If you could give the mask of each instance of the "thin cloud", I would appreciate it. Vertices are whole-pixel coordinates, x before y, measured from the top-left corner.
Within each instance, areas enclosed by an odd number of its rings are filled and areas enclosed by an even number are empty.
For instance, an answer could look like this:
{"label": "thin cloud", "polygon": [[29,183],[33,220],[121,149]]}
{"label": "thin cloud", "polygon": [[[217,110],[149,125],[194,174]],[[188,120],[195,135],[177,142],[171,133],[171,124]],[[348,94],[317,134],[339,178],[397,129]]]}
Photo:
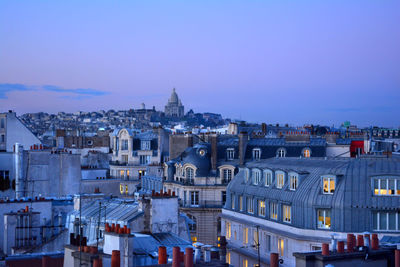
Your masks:
{"label": "thin cloud", "polygon": [[107,92],[89,88],[85,88],[69,89],[62,88],[58,86],[48,85],[44,85],[42,88],[47,91],[62,93],[70,93],[78,95],[87,96],[100,96],[110,94]]}
{"label": "thin cloud", "polygon": [[29,86],[22,84],[16,84],[4,83],[0,83],[0,99],[6,99],[8,98],[6,94],[10,92],[17,91],[29,91],[36,90],[36,87],[34,86]]}

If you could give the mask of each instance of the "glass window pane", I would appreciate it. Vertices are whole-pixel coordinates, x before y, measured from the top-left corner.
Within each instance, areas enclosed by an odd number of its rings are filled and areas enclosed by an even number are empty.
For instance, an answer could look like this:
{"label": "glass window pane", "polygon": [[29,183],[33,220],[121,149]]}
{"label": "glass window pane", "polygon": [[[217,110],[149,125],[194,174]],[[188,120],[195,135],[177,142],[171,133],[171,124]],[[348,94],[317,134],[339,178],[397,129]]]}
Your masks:
{"label": "glass window pane", "polygon": [[385,179],[380,179],[380,185],[381,191],[380,189],[380,194],[385,195],[387,194],[387,180]]}
{"label": "glass window pane", "polygon": [[389,189],[388,194],[390,195],[394,195],[395,193],[395,181],[392,179],[390,179],[389,182]]}
{"label": "glass window pane", "polygon": [[377,226],[378,224],[377,220],[378,222],[378,220],[377,212],[373,212],[373,228],[374,230],[378,230]]}
{"label": "glass window pane", "polygon": [[380,218],[379,226],[379,230],[387,230],[387,213],[381,212],[380,213],[379,220]]}
{"label": "glass window pane", "polygon": [[378,179],[374,179],[374,194],[377,195],[379,194],[379,180]]}
{"label": "glass window pane", "polygon": [[396,230],[396,213],[391,212],[390,214],[389,212],[389,230]]}

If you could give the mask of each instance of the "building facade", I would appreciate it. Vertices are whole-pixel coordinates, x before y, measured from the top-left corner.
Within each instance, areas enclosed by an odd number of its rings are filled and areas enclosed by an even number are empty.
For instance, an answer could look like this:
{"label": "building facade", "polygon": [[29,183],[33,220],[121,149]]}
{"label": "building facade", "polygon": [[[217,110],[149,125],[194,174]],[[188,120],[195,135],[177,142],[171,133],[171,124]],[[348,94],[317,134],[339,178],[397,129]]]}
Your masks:
{"label": "building facade", "polygon": [[111,143],[113,152],[110,164],[110,173],[111,177],[129,180],[137,180],[147,173],[146,172],[148,167],[155,169],[159,176],[162,176],[162,164],[168,157],[169,139],[168,141],[169,131],[159,128],[154,129],[146,132],[136,132],[131,129],[121,128],[114,131],[111,136]]}
{"label": "building facade", "polygon": [[337,159],[275,158],[266,160],[248,162],[238,173],[227,188],[227,201],[222,213],[222,233],[227,237],[229,250],[226,260],[237,266],[251,266],[257,262],[257,244],[260,244],[260,256],[263,264],[267,264],[271,252],[279,253],[284,262],[281,266],[295,266],[295,259],[292,252],[303,252],[321,249],[322,243],[330,243],[334,233],[335,239],[346,240],[346,233],[361,233],[366,232],[377,233],[381,239],[384,235],[400,237],[400,161],[395,159],[370,158],[358,159],[345,158]]}
{"label": "building facade", "polygon": [[175,90],[175,88],[173,88],[173,90],[167,104],[166,103],[165,110],[165,115],[166,117],[175,118],[180,118],[184,116],[184,107],[181,102]]}

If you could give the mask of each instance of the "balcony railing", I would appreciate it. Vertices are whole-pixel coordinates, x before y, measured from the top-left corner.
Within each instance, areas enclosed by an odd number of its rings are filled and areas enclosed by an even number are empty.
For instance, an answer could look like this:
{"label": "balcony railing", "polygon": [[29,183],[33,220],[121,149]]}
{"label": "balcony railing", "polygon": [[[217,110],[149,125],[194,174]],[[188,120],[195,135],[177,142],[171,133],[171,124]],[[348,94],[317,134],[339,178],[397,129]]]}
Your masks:
{"label": "balcony railing", "polygon": [[196,201],[190,201],[186,200],[186,202],[181,199],[179,201],[180,206],[186,208],[222,208],[224,204],[222,201],[218,201],[210,200],[199,201],[195,202]]}

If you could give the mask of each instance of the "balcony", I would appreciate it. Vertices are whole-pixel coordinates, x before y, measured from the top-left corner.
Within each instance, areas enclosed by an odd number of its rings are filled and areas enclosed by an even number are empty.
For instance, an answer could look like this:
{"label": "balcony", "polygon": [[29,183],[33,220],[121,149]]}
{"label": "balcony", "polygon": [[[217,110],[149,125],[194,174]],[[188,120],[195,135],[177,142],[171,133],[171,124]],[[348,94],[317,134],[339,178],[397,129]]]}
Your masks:
{"label": "balcony", "polygon": [[200,201],[192,203],[190,201],[186,201],[186,203],[181,199],[180,198],[179,203],[180,207],[185,208],[222,208],[224,204],[222,201],[208,200]]}

